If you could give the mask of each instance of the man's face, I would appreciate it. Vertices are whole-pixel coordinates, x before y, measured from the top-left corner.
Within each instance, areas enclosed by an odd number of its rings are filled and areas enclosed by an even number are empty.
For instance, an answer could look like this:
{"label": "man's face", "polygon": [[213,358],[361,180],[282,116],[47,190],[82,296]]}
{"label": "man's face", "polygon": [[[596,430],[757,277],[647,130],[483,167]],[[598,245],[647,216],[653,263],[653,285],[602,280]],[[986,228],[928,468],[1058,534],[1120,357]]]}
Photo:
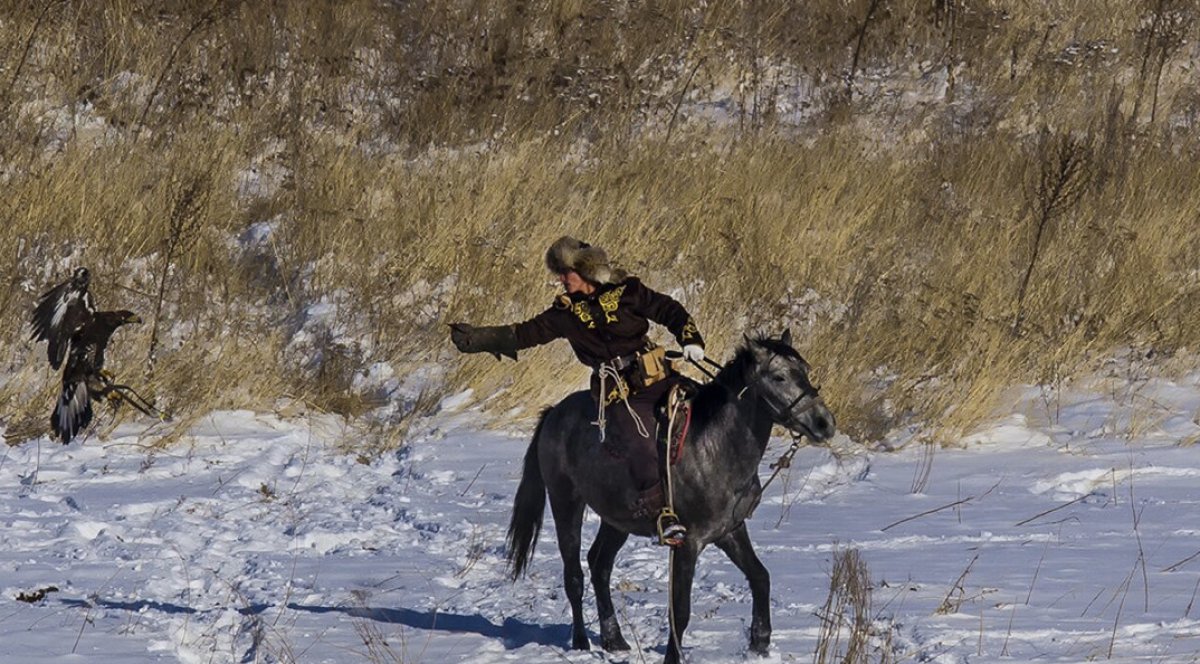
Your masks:
{"label": "man's face", "polygon": [[584,279],[576,271],[570,270],[558,275],[559,282],[563,285],[565,291],[569,294],[581,293],[586,295],[594,292],[595,288],[591,283]]}

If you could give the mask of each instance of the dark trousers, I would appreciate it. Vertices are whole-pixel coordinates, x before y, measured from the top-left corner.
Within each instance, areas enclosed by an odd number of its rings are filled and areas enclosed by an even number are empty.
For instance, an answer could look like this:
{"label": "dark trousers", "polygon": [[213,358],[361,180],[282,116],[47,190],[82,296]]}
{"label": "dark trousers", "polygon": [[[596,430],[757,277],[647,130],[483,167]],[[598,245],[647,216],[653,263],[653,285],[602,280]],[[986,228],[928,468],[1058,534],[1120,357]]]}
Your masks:
{"label": "dark trousers", "polygon": [[[604,446],[614,456],[625,458],[635,489],[642,491],[655,487],[661,482],[662,470],[659,451],[661,435],[660,428],[666,428],[666,421],[660,424],[658,414],[659,407],[665,404],[669,391],[682,378],[676,374],[629,394],[628,407],[625,401],[618,399],[608,405],[605,412],[607,423]],[[592,387],[593,397],[599,398],[599,380],[593,376]],[[643,436],[630,411],[630,407],[635,412],[647,436]],[[611,390],[611,384],[606,382],[606,389]]]}

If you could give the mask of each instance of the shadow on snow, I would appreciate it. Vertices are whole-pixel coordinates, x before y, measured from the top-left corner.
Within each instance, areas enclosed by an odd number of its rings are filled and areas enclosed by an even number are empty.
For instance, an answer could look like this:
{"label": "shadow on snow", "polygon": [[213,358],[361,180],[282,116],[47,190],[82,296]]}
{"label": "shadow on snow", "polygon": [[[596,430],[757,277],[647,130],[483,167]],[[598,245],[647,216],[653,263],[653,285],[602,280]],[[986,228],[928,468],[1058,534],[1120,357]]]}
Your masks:
{"label": "shadow on snow", "polygon": [[422,630],[476,634],[501,641],[506,649],[515,649],[531,644],[546,646],[562,647],[569,642],[570,632],[568,625],[545,626],[524,622],[511,617],[504,619],[503,624],[497,624],[479,614],[467,615],[440,612],[435,610],[419,611],[403,608],[339,607],[305,606],[292,603],[288,605],[289,609],[314,613],[342,613],[350,617],[366,619],[384,623],[401,625]]}
{"label": "shadow on snow", "polygon": [[[419,611],[403,608],[340,607],[306,606],[293,603],[286,605],[288,609],[316,614],[341,613],[350,617],[406,626],[415,629],[456,633],[471,633],[500,641],[506,649],[515,649],[531,644],[546,646],[562,647],[569,641],[570,633],[568,625],[544,626],[525,622],[507,617],[502,624],[496,624],[479,614],[467,615],[440,612],[435,610]],[[170,614],[191,615],[201,613],[199,609],[183,605],[149,600],[121,601],[101,599],[64,599],[58,600],[65,606],[80,609],[100,608],[136,612],[150,610]],[[260,614],[273,606],[266,604],[254,604],[236,609],[239,614],[248,616]]]}
{"label": "shadow on snow", "polygon": [[[98,599],[61,599],[60,602],[65,606],[84,609],[99,608],[140,612],[147,610],[151,610],[169,614],[185,614],[189,615],[201,613],[199,609],[182,605],[149,600],[121,601]],[[239,614],[246,616],[260,614],[272,605],[261,604],[253,604],[236,609]]]}

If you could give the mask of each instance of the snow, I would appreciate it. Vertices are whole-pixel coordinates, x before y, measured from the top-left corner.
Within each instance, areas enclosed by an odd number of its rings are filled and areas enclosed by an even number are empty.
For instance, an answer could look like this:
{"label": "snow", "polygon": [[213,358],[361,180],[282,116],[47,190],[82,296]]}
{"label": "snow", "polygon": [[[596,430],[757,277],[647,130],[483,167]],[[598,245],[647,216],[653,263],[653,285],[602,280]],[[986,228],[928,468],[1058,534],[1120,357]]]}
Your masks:
{"label": "snow", "polygon": [[[570,652],[569,619],[552,521],[548,519],[528,577],[511,584],[504,569],[504,535],[529,430],[497,431],[466,390],[442,400],[442,410],[411,425],[405,447],[370,460],[344,451],[345,425],[329,415],[288,420],[244,411],[216,412],[196,423],[180,443],[157,450],[135,423],[66,447],[42,439],[0,451],[0,662],[532,662],[659,661],[666,642],[666,550],[634,537],[619,556],[612,583],[619,616],[634,653]],[[872,580],[873,646],[890,648],[893,661],[977,662],[1194,661],[1200,651],[1200,525],[1200,460],[1190,445],[1200,431],[1200,375],[1174,381],[1149,379],[1115,387],[1110,381],[1053,393],[1027,388],[1010,412],[950,447],[936,450],[886,439],[868,447],[841,436],[832,448],[803,447],[791,467],[773,483],[749,526],[759,554],[772,573],[773,640],[768,662],[810,661],[816,648],[835,554],[857,548]],[[751,596],[742,575],[711,546],[700,560],[684,654],[692,662],[758,661],[746,652]],[[788,446],[782,438],[772,442],[761,472]],[[592,638],[598,638],[590,588],[585,599]],[[590,515],[585,525],[587,541],[599,523]],[[380,366],[377,380],[397,378]]]}

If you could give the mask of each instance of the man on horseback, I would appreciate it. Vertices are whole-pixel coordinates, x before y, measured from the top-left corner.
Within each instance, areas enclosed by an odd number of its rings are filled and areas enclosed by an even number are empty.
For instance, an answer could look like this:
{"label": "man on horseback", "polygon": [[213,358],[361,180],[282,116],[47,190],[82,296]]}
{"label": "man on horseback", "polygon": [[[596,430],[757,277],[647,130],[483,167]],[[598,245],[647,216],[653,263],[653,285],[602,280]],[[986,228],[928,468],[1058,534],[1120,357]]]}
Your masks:
{"label": "man on horseback", "polygon": [[600,248],[567,236],[551,244],[545,256],[546,266],[557,275],[565,290],[546,311],[525,322],[501,326],[477,327],[461,323],[452,324],[451,341],[464,353],[486,352],[516,358],[517,351],[565,337],[579,360],[592,369],[591,393],[597,404],[599,437],[606,451],[617,459],[624,457],[639,495],[629,509],[635,519],[658,517],[660,542],[674,546],[683,543],[686,531],[664,498],[659,451],[659,419],[657,415],[674,386],[686,380],[667,364],[663,349],[650,342],[647,336],[650,320],[664,326],[673,334],[687,359],[697,362],[704,358],[704,342],[691,316],[679,302],[644,285],[640,280],[611,265],[605,252]]}

